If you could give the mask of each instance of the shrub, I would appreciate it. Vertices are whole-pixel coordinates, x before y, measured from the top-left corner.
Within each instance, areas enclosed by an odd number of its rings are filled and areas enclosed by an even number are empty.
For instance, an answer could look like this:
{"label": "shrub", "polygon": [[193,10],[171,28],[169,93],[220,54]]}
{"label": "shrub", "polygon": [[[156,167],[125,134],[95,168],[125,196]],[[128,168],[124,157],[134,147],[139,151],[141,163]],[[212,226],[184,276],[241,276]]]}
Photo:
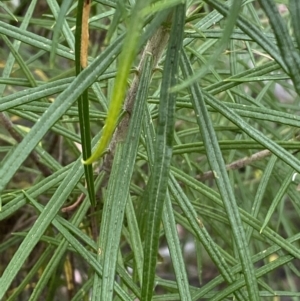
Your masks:
{"label": "shrub", "polygon": [[300,83],[299,22],[300,3],[296,0],[290,0],[288,7],[273,0],[247,1],[174,1],[141,1],[87,0],[55,2],[57,1],[23,1],[16,7],[1,1],[2,12],[0,20],[2,76],[0,80],[0,119],[3,126],[0,130],[0,188],[2,205],[0,215],[2,234],[0,242],[1,258],[0,300],[57,300],[62,297],[71,300],[225,300],[270,300],[276,296],[299,297],[297,286],[299,271],[299,198],[297,184],[300,162],[297,154],[300,144],[297,129],[300,125],[298,115]]}

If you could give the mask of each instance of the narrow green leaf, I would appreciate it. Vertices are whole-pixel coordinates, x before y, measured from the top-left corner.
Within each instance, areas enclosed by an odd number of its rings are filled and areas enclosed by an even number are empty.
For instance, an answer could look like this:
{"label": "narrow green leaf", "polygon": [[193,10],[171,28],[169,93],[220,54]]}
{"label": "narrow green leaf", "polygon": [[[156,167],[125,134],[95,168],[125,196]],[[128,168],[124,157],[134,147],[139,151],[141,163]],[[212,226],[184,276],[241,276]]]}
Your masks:
{"label": "narrow green leaf", "polygon": [[75,78],[69,78],[51,82],[47,83],[37,87],[26,89],[4,97],[0,99],[0,111],[5,111],[20,105],[28,103],[32,101],[41,99],[41,98],[49,96],[60,92],[67,88],[71,82]]}
{"label": "narrow green leaf", "polygon": [[178,71],[179,57],[182,43],[185,17],[185,5],[177,5],[174,11],[169,43],[165,61],[161,88],[160,95],[160,99],[158,123],[155,148],[155,157],[151,181],[149,190],[148,211],[146,225],[147,236],[145,241],[144,252],[144,259],[142,293],[141,298],[146,301],[152,299],[159,237],[161,219],[167,187],[170,162],[171,162],[173,141],[175,107],[176,101],[176,95],[168,90],[176,84],[176,76]]}
{"label": "narrow green leaf", "polygon": [[[66,42],[68,45],[68,47],[74,51],[75,41],[74,33],[73,32],[68,23],[66,19],[64,19],[62,25],[62,32],[66,41]],[[61,11],[62,8],[61,8],[56,0],[47,0],[47,3],[49,6],[53,15],[54,19],[58,20],[59,19],[59,15]],[[74,9],[76,6],[76,4],[74,4],[73,7]],[[64,0],[64,2],[68,1],[70,0]],[[44,19],[43,22],[45,22]]]}
{"label": "narrow green leaf", "polygon": [[119,24],[121,18],[124,17],[126,11],[125,9],[125,5],[124,1],[120,0],[116,1],[116,9],[114,14],[105,39],[105,44],[108,44],[110,41]]}
{"label": "narrow green leaf", "polygon": [[94,277],[89,277],[89,279],[83,284],[75,295],[71,300],[72,301],[80,301],[84,300],[85,297],[89,295],[90,290],[93,283]]}
{"label": "narrow green leaf", "polygon": [[[223,140],[225,141],[220,141],[219,145],[221,150],[225,151],[227,150],[231,150],[233,146],[236,150],[246,149],[265,149],[265,147],[255,141],[249,140],[238,140],[240,141],[232,140]],[[190,143],[178,145],[174,147],[174,154],[180,154],[196,152],[200,152],[202,153],[207,151],[206,147],[204,142],[199,142],[195,143]],[[293,150],[297,150],[300,146],[300,142],[296,141],[276,141],[277,144],[286,149]]]}
{"label": "narrow green leaf", "polygon": [[101,300],[111,300],[113,291],[114,281],[114,274],[117,258],[125,208],[127,200],[131,178],[137,153],[143,117],[152,70],[152,57],[148,56],[143,68],[135,103],[127,135],[125,142],[120,142],[117,147],[117,151],[115,156],[108,188],[107,196],[103,211],[103,224],[101,228],[99,243],[99,247],[101,251],[101,255],[100,259],[103,264],[103,275],[101,289]]}
{"label": "narrow green leaf", "polygon": [[[58,134],[71,140],[71,141],[80,142],[80,139],[76,133],[75,135],[75,133],[65,129],[66,128],[59,125],[54,125],[51,129],[53,132]],[[18,108],[18,111],[17,109],[13,109],[9,110],[9,112],[17,116],[24,118],[25,120],[29,120],[35,122],[36,122],[39,120],[40,116],[30,112],[35,110],[28,111],[26,112]],[[23,132],[21,136],[25,136]],[[43,112],[47,111],[45,110],[41,111]]]}
{"label": "narrow green leaf", "polygon": [[19,65],[25,76],[30,83],[33,87],[37,86],[36,82],[33,76],[28,67],[21,57],[18,52],[14,47],[13,45],[5,35],[1,35],[4,41],[9,48],[12,54]]}
{"label": "narrow green leaf", "polygon": [[2,0],[0,3],[0,8],[1,8],[7,12],[17,23],[18,21],[18,19],[16,17],[7,6],[5,3],[4,4]]}
{"label": "narrow green leaf", "polygon": [[267,213],[260,231],[260,233],[262,233],[269,222],[270,219],[279,203],[283,198],[288,188],[292,181],[292,177],[294,173],[294,171],[295,170],[291,169],[290,170],[286,175],[285,179],[282,183],[276,195],[269,208]]}
{"label": "narrow green leaf", "polygon": [[[25,31],[28,26],[34,10],[37,2],[37,0],[33,0],[30,4],[22,22],[19,29],[21,31]],[[3,76],[4,78],[8,78],[12,70],[13,66],[15,62],[15,58],[13,54],[11,53],[10,53],[7,59],[4,70],[3,71]],[[15,52],[18,52],[21,43],[17,38],[13,45],[12,49],[13,48]],[[0,95],[2,95],[4,91],[5,87],[5,85],[0,85]],[[11,28],[15,28],[12,25]]]}
{"label": "narrow green leaf", "polygon": [[256,67],[250,70],[247,70],[226,79],[228,80],[219,82],[218,82],[208,86],[208,87],[204,89],[206,91],[214,95],[238,85],[238,82],[226,82],[231,80],[229,79],[237,79],[241,77],[258,77],[266,74],[273,71],[280,69],[280,68],[277,63],[271,62],[264,64],[261,66]]}
{"label": "narrow green leaf", "polygon": [[84,164],[91,164],[101,156],[105,150],[112,136],[116,126],[126,91],[127,82],[130,70],[134,59],[137,52],[140,38],[144,22],[144,17],[140,12],[143,8],[147,6],[150,1],[148,0],[138,0],[132,10],[129,27],[123,44],[123,48],[120,56],[117,74],[112,94],[112,99],[109,108],[106,121],[103,130],[103,134],[100,139],[99,144],[95,152],[91,157],[84,161]]}
{"label": "narrow green leaf", "polygon": [[126,217],[128,225],[128,229],[130,234],[131,243],[131,247],[134,254],[136,267],[138,278],[140,283],[142,283],[143,260],[144,256],[143,255],[143,250],[141,238],[140,233],[138,226],[136,214],[134,208],[132,201],[132,198],[129,196],[126,207]]}
{"label": "narrow green leaf", "polygon": [[292,25],[293,27],[293,34],[294,32],[296,42],[298,46],[298,49],[300,49],[300,2],[297,0],[289,0],[289,12],[291,16]]}
{"label": "narrow green leaf", "polygon": [[[261,5],[268,17],[276,38],[278,47],[280,51],[282,57],[288,69],[288,74],[290,75],[298,95],[300,95],[300,68],[299,70],[300,62],[300,55],[299,51],[295,47],[285,22],[280,15],[277,6],[273,0],[259,0],[260,5]],[[299,4],[295,7],[295,13],[297,13],[297,7],[299,11]]]}
{"label": "narrow green leaf", "polygon": [[[83,160],[85,160],[91,156],[91,138],[90,127],[88,89],[85,89],[78,99],[78,109],[80,129],[81,138],[82,154]],[[82,24],[83,20],[82,20],[84,5],[85,0],[79,0],[78,3],[77,9],[75,41],[75,59],[76,73],[77,77],[82,71],[81,60],[82,55],[81,50],[82,43],[84,43],[87,41],[83,41],[82,32],[82,27],[87,25]],[[89,195],[90,201],[92,206],[95,207],[96,203],[94,183],[93,173],[93,169],[92,165],[84,165],[86,183]]]}
{"label": "narrow green leaf", "polygon": [[203,77],[208,70],[213,67],[218,58],[224,50],[224,49],[227,45],[235,25],[240,12],[240,9],[242,5],[242,0],[233,0],[226,20],[226,24],[224,29],[222,33],[222,35],[218,41],[217,49],[215,51],[210,57],[207,63],[197,71],[197,75],[199,78]]}
{"label": "narrow green leaf", "polygon": [[[55,51],[59,43],[59,40],[62,27],[67,24],[65,18],[67,12],[69,8],[73,1],[71,0],[64,0],[59,10],[58,16],[57,16],[53,32],[52,43],[51,49],[50,52],[50,60],[49,58],[50,64],[50,68],[53,67],[55,58],[56,51]],[[77,12],[77,19],[79,14]],[[50,3],[52,2],[51,0]],[[54,15],[56,18],[55,14]]]}
{"label": "narrow green leaf", "polygon": [[180,300],[184,301],[188,301],[192,300],[191,294],[190,292],[188,279],[187,274],[185,268],[185,263],[183,258],[179,239],[175,221],[172,204],[169,194],[166,194],[166,199],[162,217],[166,237],[173,265],[175,271],[176,277],[180,298]]}
{"label": "narrow green leaf", "polygon": [[[6,23],[2,21],[0,21],[0,33],[17,40],[33,46],[34,47],[44,50],[49,51],[51,50],[51,40],[48,39],[36,34],[32,33],[20,28],[15,27]],[[63,46],[59,44],[56,50],[56,53],[61,56],[69,59],[74,60],[74,51],[67,47]],[[36,1],[36,0],[31,2],[33,3],[37,2]]]}
{"label": "narrow green leaf", "polygon": [[[213,29],[203,29],[202,28],[201,33],[192,33],[188,32],[184,35],[189,38],[197,38],[202,39],[213,38],[218,39],[216,38],[221,38],[224,30],[215,28]],[[234,29],[231,34],[230,39],[234,40],[249,41],[249,42],[254,40],[242,31],[239,29]],[[265,37],[266,36],[275,43],[276,41],[274,35],[270,33],[265,33]],[[210,19],[212,13],[210,15],[209,13]]]}
{"label": "narrow green leaf", "polygon": [[[197,122],[201,131],[208,156],[207,157],[209,164],[215,175],[215,180],[219,190],[232,230],[234,239],[242,266],[247,288],[249,300],[259,300],[259,293],[253,265],[251,261],[249,249],[237,204],[228,176],[225,165],[213,127],[212,122],[208,113],[201,90],[196,83],[189,88],[192,96],[192,101],[196,115]],[[192,69],[190,65],[186,54],[183,52],[181,64],[182,71],[185,77],[186,78],[193,75]]]}
{"label": "narrow green leaf", "polygon": [[95,0],[95,2],[97,2],[101,4],[106,5],[112,8],[116,8],[117,4],[116,5],[115,0]]}
{"label": "narrow green leaf", "polygon": [[[257,218],[259,211],[260,211],[264,195],[265,195],[268,184],[270,181],[271,176],[274,171],[275,165],[277,161],[277,157],[273,155],[268,163],[268,164],[260,181],[254,200],[253,204],[251,209],[252,209],[251,213],[254,218]],[[253,228],[249,227],[247,230],[246,237],[247,235],[247,240],[250,241],[251,236],[253,232]]]}
{"label": "narrow green leaf", "polygon": [[[176,277],[176,280],[181,300],[191,300],[191,294],[190,292],[187,274],[185,268],[184,259],[182,254],[176,225],[174,215],[171,199],[169,194],[167,192],[166,199],[166,203],[163,209],[163,214],[162,218],[164,225],[165,232],[171,256]],[[146,117],[144,123],[144,133],[146,141],[147,152],[149,159],[151,168],[154,164],[154,147],[155,134],[154,127],[152,122],[150,122],[151,118],[150,113],[147,107],[146,113]]]}

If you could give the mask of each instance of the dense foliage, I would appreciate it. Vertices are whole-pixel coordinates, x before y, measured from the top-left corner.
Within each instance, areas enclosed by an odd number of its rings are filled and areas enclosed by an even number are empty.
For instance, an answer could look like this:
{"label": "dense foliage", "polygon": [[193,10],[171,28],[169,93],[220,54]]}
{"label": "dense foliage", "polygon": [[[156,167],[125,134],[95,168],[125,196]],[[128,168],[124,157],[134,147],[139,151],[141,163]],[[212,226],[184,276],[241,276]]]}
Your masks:
{"label": "dense foliage", "polygon": [[282,300],[299,300],[300,253],[299,248],[300,229],[299,176],[300,171],[299,148],[300,39],[300,2],[296,0],[230,0],[129,0],[25,1],[18,2],[1,1],[0,48],[0,161],[1,225],[0,248],[0,300],[163,300]]}

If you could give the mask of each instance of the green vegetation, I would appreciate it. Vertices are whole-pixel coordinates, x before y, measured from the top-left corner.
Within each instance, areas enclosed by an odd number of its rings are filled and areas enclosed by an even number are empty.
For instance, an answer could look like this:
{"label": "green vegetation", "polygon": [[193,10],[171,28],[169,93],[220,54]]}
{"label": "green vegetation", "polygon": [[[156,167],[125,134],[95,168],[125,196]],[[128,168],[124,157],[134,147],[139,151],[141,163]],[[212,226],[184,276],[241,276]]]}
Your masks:
{"label": "green vegetation", "polygon": [[299,196],[300,100],[300,2],[296,0],[285,1],[267,0],[185,0],[130,0],[23,1],[16,6],[7,1],[0,1],[0,69],[0,194],[1,198],[0,225],[0,300],[140,300],[144,301],[207,300],[300,300]]}

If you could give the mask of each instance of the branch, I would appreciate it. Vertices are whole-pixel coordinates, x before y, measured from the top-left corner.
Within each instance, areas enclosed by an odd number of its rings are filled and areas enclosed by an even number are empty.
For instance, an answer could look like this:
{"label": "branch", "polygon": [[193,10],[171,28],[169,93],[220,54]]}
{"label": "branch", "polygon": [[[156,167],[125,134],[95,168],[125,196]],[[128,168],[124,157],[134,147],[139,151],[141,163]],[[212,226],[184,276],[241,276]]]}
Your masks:
{"label": "branch", "polygon": [[116,129],[112,139],[110,143],[107,155],[104,158],[103,163],[99,170],[105,170],[109,174],[111,170],[113,160],[117,143],[125,140],[128,131],[131,115],[133,109],[137,91],[140,82],[141,70],[145,60],[147,53],[151,53],[153,57],[153,69],[156,67],[166,45],[169,38],[169,31],[166,27],[162,25],[156,32],[148,42],[145,48],[144,48],[140,62],[137,68],[137,72],[135,75],[127,95],[124,103],[124,107],[125,113],[123,118],[120,122]]}
{"label": "branch", "polygon": [[[249,157],[245,157],[241,159],[235,161],[231,163],[226,165],[226,171],[239,169],[252,163],[256,161],[261,160],[266,157],[270,156],[272,153],[268,150],[264,150],[254,154]],[[214,178],[214,174],[213,171],[207,171],[200,175],[196,176],[196,177],[199,181],[203,181]]]}
{"label": "branch", "polygon": [[[226,170],[234,170],[239,169],[248,165],[252,164],[253,162],[261,160],[271,155],[272,154],[268,149],[255,153],[249,157],[245,157],[241,159],[235,161],[231,163],[226,165]],[[200,175],[196,176],[196,177],[199,181],[203,181],[214,178],[214,174],[213,171],[207,171]],[[299,141],[300,139],[300,135],[297,135],[293,140]]]}

